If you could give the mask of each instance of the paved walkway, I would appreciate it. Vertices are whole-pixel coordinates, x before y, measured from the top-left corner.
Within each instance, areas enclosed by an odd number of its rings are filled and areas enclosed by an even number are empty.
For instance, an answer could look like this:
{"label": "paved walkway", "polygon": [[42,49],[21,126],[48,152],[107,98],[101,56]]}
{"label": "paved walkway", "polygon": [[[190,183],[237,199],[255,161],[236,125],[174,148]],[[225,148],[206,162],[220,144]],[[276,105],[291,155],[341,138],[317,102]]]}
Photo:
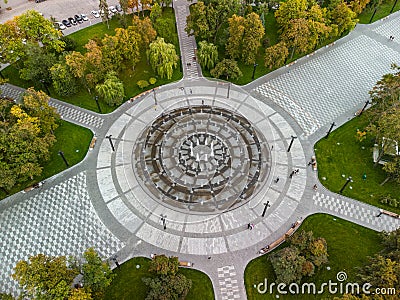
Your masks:
{"label": "paved walkway", "polygon": [[[164,86],[157,90],[157,107],[151,93],[134,103],[127,102],[112,114],[105,117],[52,99],[51,103],[67,119],[97,131],[98,141],[94,150],[88,153],[83,162],[47,180],[42,188],[28,193],[18,193],[0,202],[0,239],[7,242],[0,245],[0,290],[17,293],[15,282],[9,276],[16,261],[40,252],[53,255],[80,254],[87,246],[93,246],[106,258],[116,252],[121,262],[138,255],[148,256],[152,253],[164,253],[168,255],[178,255],[180,259],[194,262],[196,268],[206,272],[212,280],[217,299],[246,299],[243,272],[248,262],[256,256],[260,248],[274,241],[288,230],[293,222],[314,213],[324,212],[379,231],[396,229],[400,221],[384,215],[377,217],[378,208],[335,194],[320,186],[317,193],[311,188],[317,181],[317,174],[306,165],[313,153],[313,143],[323,136],[327,127],[334,120],[338,125],[348,120],[367,98],[367,92],[380,77],[389,70],[391,60],[400,62],[400,49],[397,42],[389,43],[385,35],[392,30],[396,36],[400,14],[396,13],[387,19],[368,26],[363,26],[334,45],[268,75],[243,88],[225,83],[207,81],[201,78],[201,73],[185,73],[185,79],[180,82]],[[151,196],[144,188],[136,173],[134,157],[138,135],[164,111],[188,105],[199,105],[203,102],[215,106],[228,108],[249,119],[265,140],[271,156],[270,171],[257,186],[255,195],[245,204],[222,214],[199,214],[185,213],[173,206]],[[111,133],[117,151],[111,152],[109,141],[104,137]],[[21,93],[21,89],[7,85],[4,93]],[[334,80],[339,77],[352,79],[354,84]],[[261,216],[266,200],[270,203],[265,216]],[[292,136],[297,136],[289,152],[287,152]],[[293,169],[299,169],[299,173],[291,178],[289,176]],[[247,223],[255,223],[255,228],[251,231],[247,229]],[[161,216],[166,218],[166,229],[164,230]],[[190,55],[182,59],[184,63],[190,59]],[[374,55],[374,59],[365,59],[369,55]],[[372,51],[367,56],[364,51]]]}

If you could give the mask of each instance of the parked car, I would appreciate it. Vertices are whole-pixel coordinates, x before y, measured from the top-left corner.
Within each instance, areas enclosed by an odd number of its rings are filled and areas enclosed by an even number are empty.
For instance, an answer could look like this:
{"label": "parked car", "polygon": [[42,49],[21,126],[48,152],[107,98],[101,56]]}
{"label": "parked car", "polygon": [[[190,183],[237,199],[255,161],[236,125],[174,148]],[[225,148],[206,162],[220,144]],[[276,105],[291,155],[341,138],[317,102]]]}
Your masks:
{"label": "parked car", "polygon": [[120,4],[117,4],[115,7],[118,12],[122,12],[122,8]]}
{"label": "parked car", "polygon": [[88,21],[89,19],[88,18],[85,14],[81,14],[81,17],[83,21]]}
{"label": "parked car", "polygon": [[62,24],[66,26],[67,27],[71,27],[71,23],[67,20],[62,20]]}
{"label": "parked car", "polygon": [[54,24],[55,28],[61,30],[65,30],[66,28],[66,27],[63,23],[59,22],[55,22]]}
{"label": "parked car", "polygon": [[92,12],[91,10],[91,14],[96,18],[99,18],[100,16],[99,12],[94,10]]}
{"label": "parked car", "polygon": [[73,25],[77,25],[77,23],[74,18],[70,17],[69,19],[68,17],[68,21]]}
{"label": "parked car", "polygon": [[109,8],[108,8],[110,12],[115,13],[117,12],[117,9],[113,6],[109,6]]}
{"label": "parked car", "polygon": [[74,18],[76,22],[81,23],[83,22],[83,20],[81,16],[79,15],[75,15]]}

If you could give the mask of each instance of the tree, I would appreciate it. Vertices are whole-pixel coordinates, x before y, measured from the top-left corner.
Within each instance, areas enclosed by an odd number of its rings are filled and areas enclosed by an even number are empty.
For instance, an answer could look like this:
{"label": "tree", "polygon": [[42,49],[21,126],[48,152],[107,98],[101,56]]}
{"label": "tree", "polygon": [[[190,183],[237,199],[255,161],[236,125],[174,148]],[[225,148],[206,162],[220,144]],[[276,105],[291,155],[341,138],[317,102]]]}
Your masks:
{"label": "tree", "polygon": [[220,78],[221,76],[225,76],[228,81],[229,78],[236,79],[242,76],[242,73],[235,60],[228,59],[224,59],[218,63],[217,64],[214,69],[211,70],[211,75],[217,78]]}
{"label": "tree", "polygon": [[140,47],[141,37],[139,33],[135,31],[133,27],[129,26],[126,31],[120,28],[115,29],[116,33],[115,38],[116,36],[118,47],[118,52],[124,59],[128,61],[132,64],[132,68],[134,69],[137,63],[140,59]]}
{"label": "tree", "polygon": [[102,20],[103,24],[105,22],[107,23],[107,27],[109,30],[109,13],[107,0],[99,0],[99,7],[100,13]]}
{"label": "tree", "polygon": [[68,298],[71,288],[71,284],[74,278],[78,274],[77,270],[72,269],[67,266],[67,261],[65,256],[55,257],[47,256],[43,254],[37,254],[39,255],[29,257],[29,261],[19,261],[14,269],[15,272],[12,276],[19,284],[26,296],[36,299],[63,299]]}
{"label": "tree", "polygon": [[152,6],[150,14],[150,18],[153,23],[154,24],[162,15],[162,9],[158,3],[156,3]]}
{"label": "tree", "polygon": [[153,273],[157,275],[176,275],[179,269],[179,261],[177,257],[168,257],[164,255],[156,255],[152,260],[150,263],[149,268],[149,272]]}
{"label": "tree", "polygon": [[124,91],[124,87],[122,81],[117,77],[115,72],[109,72],[106,76],[104,83],[96,85],[96,91],[105,101],[108,105],[117,105],[121,104],[125,95]]}
{"label": "tree", "polygon": [[281,3],[279,8],[275,12],[275,17],[278,24],[281,28],[281,32],[285,32],[288,26],[290,26],[289,22],[294,19],[299,19],[306,18],[307,14],[308,2],[307,0],[290,0]]}
{"label": "tree", "polygon": [[258,14],[253,12],[246,16],[244,24],[245,30],[243,38],[242,56],[242,60],[247,64],[251,64],[255,63],[256,57],[258,50],[261,45],[261,40],[265,33],[264,28]]}
{"label": "tree", "polygon": [[56,63],[50,68],[50,72],[53,86],[57,94],[64,96],[72,95],[76,93],[78,89],[77,85],[76,80],[73,76],[68,66],[64,63]]}
{"label": "tree", "polygon": [[142,7],[142,14],[144,18],[144,10],[146,10],[150,9],[152,2],[152,0],[140,0]]}
{"label": "tree", "polygon": [[185,31],[190,35],[194,35],[197,39],[208,40],[212,35],[209,26],[207,18],[207,8],[204,2],[200,1],[193,5],[192,5],[190,14],[187,16],[186,23]]}
{"label": "tree", "polygon": [[282,283],[289,284],[293,282],[300,282],[302,277],[303,265],[305,264],[306,260],[300,253],[298,249],[294,247],[287,247],[271,255],[270,259],[274,269],[276,276],[276,282]]}
{"label": "tree", "polygon": [[353,11],[357,14],[360,14],[366,6],[370,1],[371,0],[354,0],[350,2],[350,6]]}
{"label": "tree", "polygon": [[287,48],[285,43],[284,42],[280,42],[266,49],[265,52],[264,64],[267,68],[272,69],[278,68],[282,66],[285,62],[289,54],[288,48]]}
{"label": "tree", "polygon": [[12,64],[19,60],[19,59],[25,55],[25,46],[23,42],[22,33],[18,30],[17,25],[14,19],[10,21],[6,21],[4,24],[0,24],[0,62],[4,64],[8,63]]}
{"label": "tree", "polygon": [[149,278],[143,278],[143,281],[150,289],[148,294],[145,300],[155,300],[184,299],[192,286],[192,281],[188,279],[183,275],[179,273],[179,262],[177,257],[168,257],[164,255],[158,255],[154,257],[149,266],[149,272],[155,274],[157,277]]}
{"label": "tree", "polygon": [[387,178],[380,184],[382,185],[384,184],[391,179],[397,182],[398,183],[400,183],[400,156],[396,156],[393,160],[389,161],[384,164],[383,169],[387,174]]}
{"label": "tree", "polygon": [[84,290],[86,289],[79,288],[75,288],[74,290],[73,288],[68,298],[68,300],[91,300],[93,299],[90,293]]}
{"label": "tree", "polygon": [[390,258],[386,258],[381,255],[377,254],[374,256],[369,258],[369,263],[362,268],[358,268],[358,273],[359,277],[362,282],[367,282],[375,287],[396,288],[396,289],[400,288],[399,279],[399,266],[398,262],[394,261],[393,262]]}
{"label": "tree", "polygon": [[50,155],[49,150],[56,140],[53,132],[57,125],[59,117],[54,108],[48,105],[49,98],[44,92],[37,92],[29,88],[23,98],[22,104],[17,105],[13,102],[6,99],[0,99],[0,114],[1,118],[0,123],[0,187],[6,189],[10,189],[17,183],[24,182],[41,174],[42,170],[41,163],[49,159]]}
{"label": "tree", "polygon": [[218,51],[217,47],[213,44],[206,41],[202,41],[200,42],[199,43],[199,48],[197,52],[197,56],[201,67],[206,68],[210,71],[215,65],[218,61]]}
{"label": "tree", "polygon": [[50,52],[46,52],[43,48],[37,45],[30,45],[27,49],[26,54],[26,58],[23,63],[24,67],[20,71],[20,77],[25,80],[29,80],[35,82],[40,82],[47,85],[51,84],[51,78],[50,69],[56,62],[56,58],[55,54]]}
{"label": "tree", "polygon": [[147,17],[142,20],[137,16],[135,15],[132,20],[132,24],[131,31],[135,31],[140,34],[141,38],[140,46],[142,50],[147,49],[148,49],[150,44],[154,41],[157,35],[157,33],[153,28],[151,20]]}
{"label": "tree", "polygon": [[147,56],[151,66],[156,73],[162,77],[160,78],[168,77],[166,78],[171,79],[173,74],[173,69],[177,67],[177,64],[179,60],[175,50],[175,45],[166,43],[163,38],[157,38],[157,40],[151,43],[148,51],[147,52]]}
{"label": "tree", "polygon": [[241,16],[233,15],[232,17],[228,19],[229,29],[229,36],[228,41],[226,47],[226,49],[232,59],[237,59],[241,57],[242,51],[243,42],[245,30],[245,19]]}
{"label": "tree", "polygon": [[140,10],[139,9],[139,0],[127,0],[127,6],[132,9],[133,12],[133,8],[136,7],[136,11]]}
{"label": "tree", "polygon": [[352,30],[354,28],[358,21],[356,18],[357,14],[350,9],[345,1],[341,0],[335,7],[328,12],[329,19],[333,28],[335,35],[342,35],[344,32]]}
{"label": "tree", "polygon": [[176,32],[176,27],[174,21],[175,20],[164,18],[159,18],[154,22],[154,27],[156,31],[158,36],[164,38],[165,42],[170,43],[175,45],[175,47],[179,47],[179,43],[178,38]]}
{"label": "tree", "polygon": [[84,289],[88,292],[90,292],[94,299],[101,299],[104,293],[106,288],[111,284],[112,280],[115,275],[113,275],[109,265],[105,261],[104,263],[98,254],[93,248],[89,248],[84,252],[84,256],[85,262],[82,266],[81,269],[83,276],[82,280],[84,285]]}
{"label": "tree", "polygon": [[161,300],[180,299],[184,299],[188,293],[192,285],[192,280],[188,279],[182,274],[178,273],[178,274],[171,276],[161,276],[153,278],[143,278],[143,281],[150,289],[147,295],[146,300]]}
{"label": "tree", "polygon": [[397,229],[391,232],[382,232],[380,235],[384,248],[381,252],[381,254],[385,257],[390,258],[391,260],[399,262],[400,254],[400,228]]}

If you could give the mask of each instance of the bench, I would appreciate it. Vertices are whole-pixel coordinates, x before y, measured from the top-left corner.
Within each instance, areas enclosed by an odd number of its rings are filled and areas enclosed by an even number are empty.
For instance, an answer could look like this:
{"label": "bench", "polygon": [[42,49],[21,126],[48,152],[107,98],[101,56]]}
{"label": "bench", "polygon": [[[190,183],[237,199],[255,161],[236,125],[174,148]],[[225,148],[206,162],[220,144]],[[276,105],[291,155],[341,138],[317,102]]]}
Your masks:
{"label": "bench", "polygon": [[184,267],[192,267],[193,265],[193,263],[186,261],[179,261],[179,266]]}
{"label": "bench", "polygon": [[395,218],[400,218],[400,216],[397,214],[389,211],[383,210],[382,213]]}
{"label": "bench", "polygon": [[89,150],[93,150],[96,142],[97,138],[98,137],[94,136],[91,141],[89,148]]}
{"label": "bench", "polygon": [[301,223],[301,221],[299,220],[292,224],[292,225],[290,229],[282,236],[278,239],[272,243],[263,248],[259,251],[259,254],[265,254],[267,253],[278,246],[285,241],[287,237],[291,236],[300,225]]}

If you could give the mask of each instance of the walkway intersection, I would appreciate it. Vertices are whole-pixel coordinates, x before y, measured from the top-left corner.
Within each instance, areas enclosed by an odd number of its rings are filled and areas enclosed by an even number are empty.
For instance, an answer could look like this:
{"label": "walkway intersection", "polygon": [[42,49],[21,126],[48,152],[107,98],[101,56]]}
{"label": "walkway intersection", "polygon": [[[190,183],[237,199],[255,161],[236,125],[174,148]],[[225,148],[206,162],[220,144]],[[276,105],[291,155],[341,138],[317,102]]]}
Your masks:
{"label": "walkway intersection", "polygon": [[[79,255],[88,247],[95,247],[105,259],[117,254],[120,263],[140,254],[149,257],[152,252],[176,255],[182,260],[194,262],[194,267],[208,273],[213,283],[216,299],[246,299],[243,276],[247,263],[258,255],[258,251],[284,234],[294,222],[317,212],[327,213],[379,231],[396,229],[400,224],[398,220],[385,215],[378,217],[378,208],[333,193],[320,186],[317,193],[311,187],[318,182],[317,175],[307,164],[313,154],[313,143],[324,135],[331,122],[342,124],[352,117],[368,98],[368,92],[377,80],[388,71],[391,63],[400,61],[400,38],[390,43],[387,35],[399,35],[400,12],[369,26],[361,26],[337,43],[263,77],[242,88],[225,82],[204,80],[195,59],[195,42],[183,30],[188,8],[188,1],[176,0],[175,5],[184,71],[184,80],[164,86],[133,102],[128,101],[112,114],[104,116],[52,99],[50,103],[65,119],[95,131],[98,138],[96,145],[83,162],[47,180],[41,188],[27,193],[18,193],[0,202],[0,290],[17,294],[16,284],[9,276],[17,261],[39,253],[54,255]],[[220,195],[238,192],[242,200],[226,204],[213,192],[222,186]],[[3,95],[16,96],[24,91],[11,85],[4,85]],[[111,135],[115,151],[111,150],[107,135]],[[247,224],[254,224],[251,231]]]}

